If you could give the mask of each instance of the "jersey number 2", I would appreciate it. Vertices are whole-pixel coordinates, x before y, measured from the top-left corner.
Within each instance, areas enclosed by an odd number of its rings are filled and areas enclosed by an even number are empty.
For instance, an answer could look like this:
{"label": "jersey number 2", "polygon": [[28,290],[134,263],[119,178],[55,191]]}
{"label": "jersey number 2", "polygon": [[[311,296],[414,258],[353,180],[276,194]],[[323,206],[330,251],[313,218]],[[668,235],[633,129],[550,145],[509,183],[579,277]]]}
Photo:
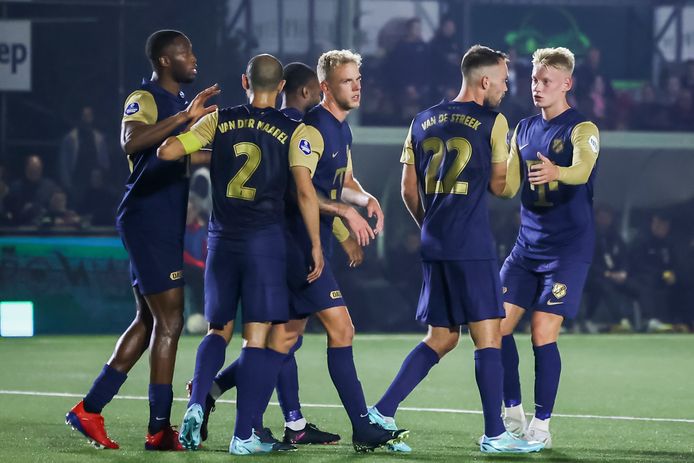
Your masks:
{"label": "jersey number 2", "polygon": [[235,198],[244,200],[253,201],[256,193],[256,188],[246,187],[245,184],[259,166],[261,161],[261,150],[256,144],[248,142],[242,142],[234,145],[233,148],[236,156],[245,155],[247,159],[243,166],[229,182],[227,186],[226,197]]}
{"label": "jersey number 2", "polygon": [[[468,182],[464,182],[458,181],[458,178],[468,163],[472,155],[472,147],[467,139],[460,137],[451,138],[444,144],[443,140],[437,137],[431,137],[424,140],[422,146],[424,150],[433,152],[425,177],[425,194],[432,194],[443,193],[468,195]],[[457,151],[456,156],[449,168],[444,175],[442,180],[438,179],[445,152]]]}

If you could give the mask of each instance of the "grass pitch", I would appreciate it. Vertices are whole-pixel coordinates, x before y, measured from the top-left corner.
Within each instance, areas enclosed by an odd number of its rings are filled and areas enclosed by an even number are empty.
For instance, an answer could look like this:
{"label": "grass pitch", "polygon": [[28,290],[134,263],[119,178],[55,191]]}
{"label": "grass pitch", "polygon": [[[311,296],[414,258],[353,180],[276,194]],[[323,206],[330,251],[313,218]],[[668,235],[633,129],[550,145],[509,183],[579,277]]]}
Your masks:
{"label": "grass pitch", "polygon": [[[298,355],[301,393],[305,417],[327,430],[340,433],[344,439],[339,445],[301,447],[298,452],[248,457],[256,461],[283,462],[402,461],[418,462],[441,461],[644,462],[694,462],[694,335],[564,335],[559,343],[563,362],[563,372],[552,424],[554,449],[531,455],[488,456],[480,453],[475,442],[483,430],[480,401],[475,383],[471,341],[463,339],[457,349],[438,364],[403,405],[397,416],[398,425],[411,430],[410,444],[414,450],[410,455],[391,454],[381,449],[372,454],[355,454],[351,447],[349,423],[330,380],[325,360],[325,336],[308,334]],[[0,462],[184,462],[219,462],[239,459],[226,453],[233,428],[234,405],[227,401],[218,405],[210,420],[210,437],[202,451],[174,453],[145,452],[143,448],[148,412],[146,400],[148,377],[146,357],[133,370],[118,397],[104,411],[108,433],[122,445],[120,451],[94,450],[80,434],[71,432],[64,422],[64,414],[85,393],[111,353],[116,336],[77,336],[22,339],[0,339],[0,417]],[[376,401],[387,387],[407,354],[422,337],[415,335],[358,335],[355,344],[356,363],[369,405]],[[196,348],[200,338],[191,336],[181,339],[174,388],[176,399],[172,419],[177,424],[186,409],[184,383],[192,375]],[[533,358],[528,336],[518,336],[525,409],[532,412]],[[281,437],[283,420],[278,405],[271,405],[264,421]],[[227,363],[236,356],[240,345],[237,338],[227,350]],[[232,401],[236,394],[231,390],[223,399]]]}

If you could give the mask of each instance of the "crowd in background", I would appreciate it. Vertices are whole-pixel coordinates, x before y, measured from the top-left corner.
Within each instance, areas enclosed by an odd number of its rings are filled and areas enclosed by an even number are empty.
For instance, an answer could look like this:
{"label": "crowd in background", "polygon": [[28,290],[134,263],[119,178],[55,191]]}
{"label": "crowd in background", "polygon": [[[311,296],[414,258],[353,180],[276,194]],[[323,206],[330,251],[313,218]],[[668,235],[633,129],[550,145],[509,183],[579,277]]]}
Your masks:
{"label": "crowd in background", "polygon": [[[694,231],[682,226],[669,213],[645,211],[643,219],[636,222],[637,235],[627,243],[618,229],[620,214],[605,206],[596,207],[597,242],[593,266],[586,287],[582,316],[575,327],[584,331],[688,331],[694,329],[694,308],[688,305],[694,298]],[[74,126],[65,133],[56,149],[42,155],[32,153],[12,166],[0,164],[0,227],[31,227],[39,230],[113,228],[116,209],[127,173],[127,163],[116,141],[96,128],[92,107],[86,106],[79,109]],[[421,20],[414,18],[401,22],[401,29],[384,28],[379,35],[382,54],[365,58],[363,66],[363,94],[360,115],[362,125],[383,126],[407,126],[416,113],[441,100],[455,98],[460,86],[460,61],[463,51],[456,39],[456,22],[444,18],[430,42],[423,41]],[[602,70],[600,49],[593,48],[578,62],[574,75],[574,89],[570,95],[571,103],[604,130],[667,130],[690,131],[694,128],[694,60],[687,61],[681,68],[670,70],[661,89],[647,83],[629,90],[615,90],[612,81]],[[194,305],[201,307],[203,295],[202,280],[206,250],[206,226],[209,209],[201,198],[207,194],[193,192],[188,212],[185,264]],[[509,49],[509,91],[500,109],[507,117],[512,128],[521,118],[534,113],[530,91],[530,57],[519,57],[515,49]],[[416,301],[420,280],[419,274],[410,270],[419,259],[419,238],[417,232],[406,237],[384,265],[392,284],[400,288],[410,301]],[[507,256],[518,233],[517,214],[512,224],[498,219],[497,235],[500,258]]]}
{"label": "crowd in background", "polygon": [[[382,52],[380,56],[370,57],[364,64],[364,97],[362,105],[362,123],[366,125],[392,126],[407,125],[418,112],[444,99],[453,99],[460,89],[460,59],[463,52],[456,38],[456,23],[449,19],[443,20],[431,40],[424,42],[421,19],[413,18],[404,22],[399,30],[385,29],[378,35]],[[649,82],[637,82],[622,90],[615,90],[612,78],[603,70],[601,50],[591,47],[585,56],[579,56],[574,75],[574,88],[569,101],[603,130],[688,131],[694,129],[694,60],[689,60],[680,67],[668,68],[661,87],[656,87]],[[535,113],[532,103],[530,86],[531,78],[531,61],[529,56],[520,56],[515,48],[506,50],[509,57],[509,90],[500,108],[513,127],[522,118]]]}

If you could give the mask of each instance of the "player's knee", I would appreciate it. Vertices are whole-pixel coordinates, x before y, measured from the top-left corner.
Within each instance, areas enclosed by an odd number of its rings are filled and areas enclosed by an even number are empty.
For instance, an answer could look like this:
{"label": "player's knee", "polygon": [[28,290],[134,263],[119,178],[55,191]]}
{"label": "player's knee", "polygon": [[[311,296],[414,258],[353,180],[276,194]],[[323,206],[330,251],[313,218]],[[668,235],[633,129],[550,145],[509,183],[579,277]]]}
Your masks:
{"label": "player's knee", "polygon": [[351,323],[349,324],[333,328],[328,331],[329,342],[331,346],[348,346],[352,345],[353,338],[355,333],[354,327]]}
{"label": "player's knee", "polygon": [[172,314],[170,315],[156,320],[156,330],[158,335],[161,336],[171,338],[178,338],[182,332],[184,324],[184,322],[182,314]]}
{"label": "player's knee", "polygon": [[455,349],[459,341],[459,333],[452,333],[446,336],[427,336],[424,342],[433,350],[438,354],[439,358],[441,358],[451,351]]}

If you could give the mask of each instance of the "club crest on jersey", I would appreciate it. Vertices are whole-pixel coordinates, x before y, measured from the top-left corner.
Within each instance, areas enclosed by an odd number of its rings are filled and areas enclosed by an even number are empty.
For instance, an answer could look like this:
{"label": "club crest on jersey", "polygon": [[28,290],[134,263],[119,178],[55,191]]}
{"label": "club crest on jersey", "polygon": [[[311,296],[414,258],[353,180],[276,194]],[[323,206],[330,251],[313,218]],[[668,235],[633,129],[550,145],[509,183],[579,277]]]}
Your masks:
{"label": "club crest on jersey", "polygon": [[552,146],[551,148],[553,152],[558,154],[562,152],[564,149],[564,143],[562,139],[554,139],[552,142]]}
{"label": "club crest on jersey", "polygon": [[567,287],[565,284],[561,283],[554,283],[552,290],[552,293],[555,298],[560,299],[566,296],[567,292]]}
{"label": "club crest on jersey", "polygon": [[126,107],[125,112],[124,110],[125,115],[131,115],[135,114],[139,112],[140,108],[139,104],[136,102],[132,102]]}
{"label": "club crest on jersey", "polygon": [[311,146],[308,140],[302,138],[299,142],[298,146],[301,151],[307,156],[311,154]]}

